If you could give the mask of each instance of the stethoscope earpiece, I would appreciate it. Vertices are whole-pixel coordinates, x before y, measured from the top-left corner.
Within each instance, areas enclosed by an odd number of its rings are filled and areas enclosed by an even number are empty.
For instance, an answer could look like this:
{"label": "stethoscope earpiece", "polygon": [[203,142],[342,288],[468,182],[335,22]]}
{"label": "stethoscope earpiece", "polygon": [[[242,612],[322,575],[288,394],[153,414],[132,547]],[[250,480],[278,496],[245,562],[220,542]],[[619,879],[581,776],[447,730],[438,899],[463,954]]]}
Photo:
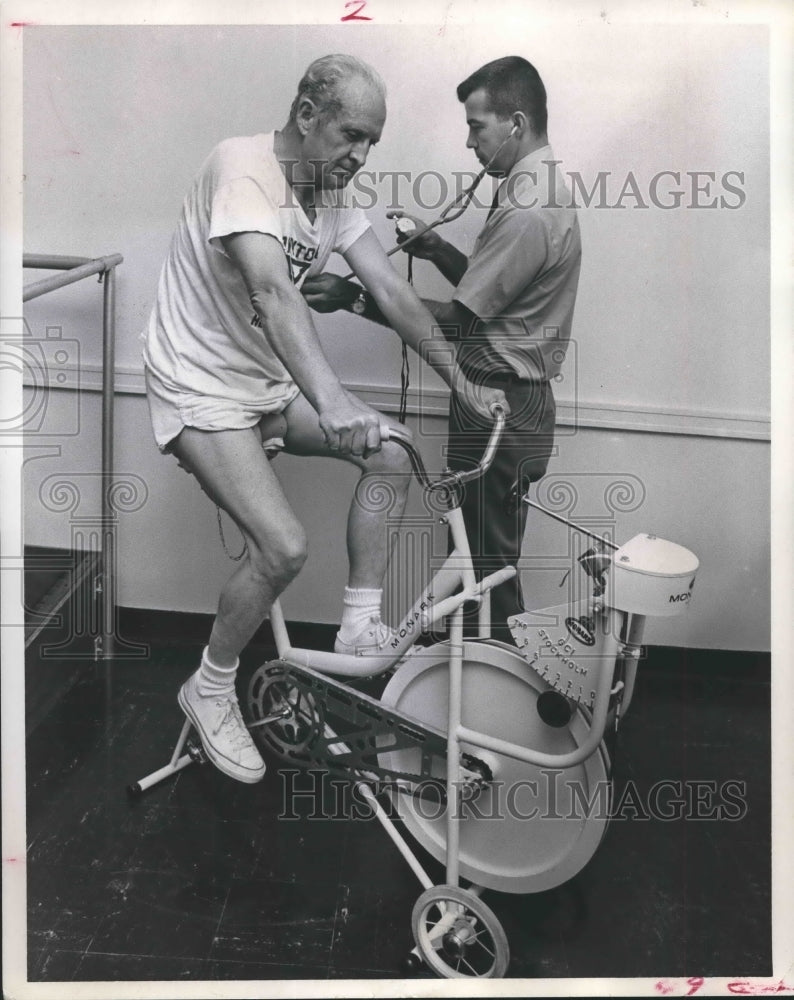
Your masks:
{"label": "stethoscope earpiece", "polygon": [[[411,243],[425,233],[443,224],[451,222],[460,217],[471,202],[475,191],[498,156],[509,141],[519,131],[520,125],[514,124],[508,135],[501,143],[495,152],[476,177],[471,185],[455,197],[443,210],[435,220],[419,232],[412,232],[415,228],[410,220],[398,219],[396,225],[399,232],[408,237],[388,251],[386,255],[390,256],[400,250],[407,250]],[[355,277],[355,273],[352,271],[345,275],[345,281]]]}

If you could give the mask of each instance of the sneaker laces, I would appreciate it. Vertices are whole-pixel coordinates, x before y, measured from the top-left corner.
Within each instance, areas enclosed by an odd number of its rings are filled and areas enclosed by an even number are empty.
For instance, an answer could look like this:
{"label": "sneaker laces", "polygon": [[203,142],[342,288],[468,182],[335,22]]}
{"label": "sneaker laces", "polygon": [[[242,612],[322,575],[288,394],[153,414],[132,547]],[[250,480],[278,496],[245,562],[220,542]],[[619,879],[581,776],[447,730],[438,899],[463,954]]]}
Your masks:
{"label": "sneaker laces", "polygon": [[379,615],[374,615],[369,619],[374,628],[369,630],[369,634],[375,639],[375,646],[379,649],[392,639],[396,634],[396,630],[386,625],[382,620]]}
{"label": "sneaker laces", "polygon": [[216,698],[216,705],[224,710],[213,730],[213,735],[217,735],[222,729],[226,729],[226,737],[232,745],[240,749],[248,748],[252,741],[244,722],[235,694]]}

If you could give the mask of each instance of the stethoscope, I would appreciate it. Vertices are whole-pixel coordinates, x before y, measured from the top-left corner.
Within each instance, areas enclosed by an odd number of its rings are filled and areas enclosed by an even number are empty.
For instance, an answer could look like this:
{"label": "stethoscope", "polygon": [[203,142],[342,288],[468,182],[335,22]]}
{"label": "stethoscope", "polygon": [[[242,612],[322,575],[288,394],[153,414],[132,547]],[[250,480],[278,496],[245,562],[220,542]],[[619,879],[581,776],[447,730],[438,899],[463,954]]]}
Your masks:
{"label": "stethoscope", "polygon": [[[415,240],[441,225],[451,222],[459,218],[470,204],[479,185],[503,149],[514,136],[518,130],[519,126],[515,124],[508,135],[502,142],[474,180],[471,185],[454,198],[443,210],[438,217],[424,228],[403,240],[396,246],[386,253],[390,256],[400,250],[404,251]],[[406,235],[416,228],[411,220],[403,218],[398,218],[395,224],[399,233]]]}
{"label": "stethoscope", "polygon": [[[472,200],[477,188],[503,149],[518,131],[519,126],[515,123],[507,136],[501,143],[469,187],[456,196],[443,210],[437,218],[425,227],[414,232],[416,227],[412,220],[401,217],[396,220],[395,225],[398,234],[407,237],[386,253],[387,258],[399,251],[406,251],[410,244],[428,232],[444,224],[454,221],[462,215]],[[405,422],[408,388],[409,384],[407,347],[403,341],[402,351],[401,396],[398,418],[401,424]],[[408,282],[413,283],[412,267],[413,257],[408,250]],[[342,279],[348,281],[356,275],[352,271]]]}
{"label": "stethoscope", "polygon": [[[453,221],[459,218],[470,204],[479,185],[503,149],[514,136],[520,127],[516,124],[512,127],[510,132],[498,147],[471,184],[448,204],[436,219],[423,228],[414,232],[416,226],[410,219],[398,218],[395,224],[398,233],[407,237],[386,253],[387,258],[399,251],[406,251],[410,244],[428,232],[442,225]],[[343,277],[345,281],[355,277],[355,272],[351,272]]]}

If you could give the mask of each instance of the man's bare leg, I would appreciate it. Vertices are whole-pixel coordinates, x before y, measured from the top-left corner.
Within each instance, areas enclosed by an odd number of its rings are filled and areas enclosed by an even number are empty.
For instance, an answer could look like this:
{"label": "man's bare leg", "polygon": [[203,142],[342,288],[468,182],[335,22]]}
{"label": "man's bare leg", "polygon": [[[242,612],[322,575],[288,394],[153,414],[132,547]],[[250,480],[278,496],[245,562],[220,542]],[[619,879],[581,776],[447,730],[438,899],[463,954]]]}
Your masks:
{"label": "man's bare leg", "polygon": [[186,427],[172,449],[184,466],[194,474],[207,495],[233,518],[245,538],[246,550],[239,566],[223,587],[212,632],[198,671],[186,681],[179,693],[179,704],[198,732],[207,755],[218,768],[231,777],[250,783],[260,780],[266,768],[241,718],[234,685],[239,655],[269,611],[273,601],[300,569],[305,559],[305,537],[264,454],[258,429],[208,432]]}
{"label": "man's bare leg", "polygon": [[[315,412],[303,397],[299,395],[283,413],[287,421],[286,450],[291,454],[340,457],[356,465],[362,472],[349,508],[346,536],[349,564],[343,615],[340,634],[350,642],[337,643],[337,649],[346,648],[358,637],[360,629],[372,619],[380,620],[382,589],[392,542],[395,536],[394,526],[400,522],[404,512],[411,475],[410,463],[404,450],[397,444],[386,442],[379,452],[366,458],[354,455],[341,455],[326,442],[319,427]],[[387,640],[382,627],[371,637],[364,637],[366,646],[377,645]]]}
{"label": "man's bare leg", "polygon": [[305,561],[306,547],[305,536],[262,449],[257,429],[208,432],[185,427],[173,450],[184,465],[193,473],[208,496],[228,513],[238,526],[246,542],[246,550],[239,566],[223,587],[209,643],[211,660],[221,666],[232,665],[266,616],[274,600],[297,574]]}

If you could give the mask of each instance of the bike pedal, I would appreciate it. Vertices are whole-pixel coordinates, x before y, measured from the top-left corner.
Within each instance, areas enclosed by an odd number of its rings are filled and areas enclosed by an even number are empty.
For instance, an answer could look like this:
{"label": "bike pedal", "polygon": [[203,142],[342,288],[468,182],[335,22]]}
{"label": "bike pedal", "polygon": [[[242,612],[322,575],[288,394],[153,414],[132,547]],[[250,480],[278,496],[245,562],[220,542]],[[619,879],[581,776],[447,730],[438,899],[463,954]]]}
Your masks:
{"label": "bike pedal", "polygon": [[188,740],[185,748],[187,753],[194,763],[203,764],[207,762],[207,757],[201,745],[197,744],[191,740]]}

